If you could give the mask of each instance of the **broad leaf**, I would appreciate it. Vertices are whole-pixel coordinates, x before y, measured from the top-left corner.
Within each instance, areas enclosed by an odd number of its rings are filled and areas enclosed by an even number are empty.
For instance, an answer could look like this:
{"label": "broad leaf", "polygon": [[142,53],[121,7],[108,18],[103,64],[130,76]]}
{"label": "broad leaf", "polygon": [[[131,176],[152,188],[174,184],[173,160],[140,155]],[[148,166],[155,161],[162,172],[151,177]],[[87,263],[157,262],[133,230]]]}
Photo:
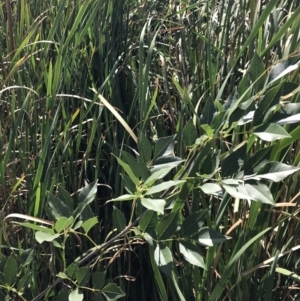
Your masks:
{"label": "broad leaf", "polygon": [[106,272],[97,272],[97,271],[92,274],[92,278],[93,288],[100,290],[101,290],[105,283],[105,280]]}
{"label": "broad leaf", "polygon": [[244,174],[246,175],[250,175],[254,174],[256,169],[255,169],[258,165],[263,164],[263,166],[267,163],[272,151],[273,146],[269,147],[260,149],[253,154],[253,155],[246,159],[244,169]]}
{"label": "broad leaf", "polygon": [[184,259],[190,263],[190,264],[195,265],[206,270],[207,270],[207,268],[204,262],[203,258],[200,254],[199,250],[196,246],[191,243],[187,241],[181,241],[179,244],[179,249],[180,253],[184,256]]}
{"label": "broad leaf", "polygon": [[32,277],[31,273],[24,275],[18,282],[18,283],[17,287],[18,291],[22,291],[26,288],[27,288],[29,283],[32,278]]}
{"label": "broad leaf", "polygon": [[52,194],[50,192],[48,195],[48,204],[50,208],[50,210],[52,214],[56,219],[57,220],[61,218],[61,217],[65,217],[69,218],[72,214],[71,210],[68,207],[65,202],[61,200]]}
{"label": "broad leaf", "polygon": [[91,228],[95,226],[98,222],[98,218],[97,217],[93,217],[87,220],[81,225],[85,232],[87,234]]}
{"label": "broad leaf", "polygon": [[295,70],[299,67],[300,62],[299,60],[296,64],[290,65],[288,60],[284,61],[279,63],[271,69],[268,81],[270,85],[270,83],[274,82],[279,79],[286,75]]}
{"label": "broad leaf", "polygon": [[279,124],[265,124],[256,128],[254,131],[254,134],[264,141],[272,142],[273,141],[279,140],[285,138],[290,138],[290,135],[286,132],[284,128],[278,125]]}
{"label": "broad leaf", "polygon": [[59,234],[51,234],[39,231],[38,230],[35,234],[35,237],[38,242],[39,244],[40,242],[40,244],[44,242],[44,241],[51,242],[60,236]]}
{"label": "broad leaf", "polygon": [[121,290],[119,286],[118,286],[114,283],[109,283],[109,284],[102,288],[101,293],[109,300],[115,300],[125,296],[125,293]]}
{"label": "broad leaf", "polygon": [[171,278],[172,277],[173,265],[173,257],[171,252],[169,248],[163,244],[157,244],[157,245],[154,252],[154,258],[157,265],[161,271],[169,277]]}
{"label": "broad leaf", "polygon": [[18,269],[18,265],[16,260],[13,254],[11,254],[7,260],[5,266],[4,265],[4,270],[5,284],[6,284],[11,287],[15,282],[17,279]]}
{"label": "broad leaf", "polygon": [[29,264],[33,261],[34,257],[34,251],[36,250],[32,249],[28,249],[23,251],[20,257],[20,261],[21,265],[25,266]]}
{"label": "broad leaf", "polygon": [[57,193],[58,198],[64,202],[68,207],[71,212],[75,211],[74,210],[74,203],[72,198],[70,194],[63,188],[59,186],[58,189],[58,195]]}
{"label": "broad leaf", "polygon": [[201,176],[212,176],[216,171],[219,166],[219,161],[220,161],[219,157],[219,153],[216,152],[216,151],[212,151],[208,153],[205,159],[205,160],[202,161],[202,163],[198,172]]}
{"label": "broad leaf", "polygon": [[264,121],[268,118],[270,114],[272,109],[276,107],[279,104],[280,98],[282,94],[282,88],[281,90],[282,85],[280,84],[271,89],[267,91],[265,96],[263,97],[258,106],[254,114],[253,123],[254,125],[258,125],[263,124]]}
{"label": "broad leaf", "polygon": [[73,263],[69,265],[66,270],[67,275],[71,278],[75,278],[77,272],[79,268],[77,264]]}
{"label": "broad leaf", "polygon": [[210,97],[208,97],[205,102],[205,104],[200,116],[200,123],[202,124],[206,124],[210,125],[213,119],[215,112],[216,114],[216,109],[212,98]]}
{"label": "broad leaf", "polygon": [[160,184],[153,186],[145,193],[145,195],[149,195],[154,194],[159,192],[164,191],[168,189],[173,186],[176,186],[180,184],[186,182],[183,180],[178,180],[176,181],[170,181],[164,182]]}
{"label": "broad leaf", "polygon": [[126,227],[126,220],[124,214],[119,209],[114,206],[113,207],[113,224],[116,229],[120,232]]}
{"label": "broad leaf", "polygon": [[127,175],[121,174],[120,175],[122,178],[125,188],[128,193],[132,195],[134,194],[136,190],[136,186],[133,182]]}
{"label": "broad leaf", "polygon": [[[277,111],[275,113],[270,120],[271,123],[283,124],[287,124],[288,123],[283,122],[289,118],[290,118],[294,117],[295,119],[296,120],[300,121],[300,118],[298,117],[300,112],[300,103],[290,103],[282,107]],[[297,117],[296,119],[295,117],[296,115]]]}
{"label": "broad leaf", "polygon": [[141,198],[141,204],[146,208],[157,212],[161,214],[164,214],[164,207],[166,203],[167,202],[163,199],[157,199]]}
{"label": "broad leaf", "polygon": [[123,195],[119,197],[109,200],[108,202],[123,201],[127,201],[136,199],[137,197],[136,195],[126,194],[124,195]]}
{"label": "broad leaf", "polygon": [[196,212],[195,212],[186,217],[182,224],[181,231],[181,233],[182,237],[191,236],[192,236],[199,232],[204,222],[204,219],[208,211],[209,210],[204,210]]}
{"label": "broad leaf", "polygon": [[223,193],[222,188],[221,189],[220,185],[213,183],[206,183],[202,185],[201,184],[200,188],[205,194],[214,195],[220,197],[222,197]]}
{"label": "broad leaf", "polygon": [[252,198],[248,193],[243,183],[240,183],[233,180],[231,181],[225,180],[221,182],[224,189],[225,189],[228,194],[235,198],[248,200],[252,200]]}
{"label": "broad leaf", "polygon": [[82,267],[78,269],[76,273],[76,279],[79,286],[85,286],[89,280],[90,278],[90,272],[88,267]]}
{"label": "broad leaf", "polygon": [[158,140],[155,145],[154,156],[154,160],[160,157],[166,156],[170,156],[174,155],[174,142],[176,135],[176,134],[171,136],[165,137],[163,137]]}
{"label": "broad leaf", "polygon": [[94,181],[96,182],[91,183],[83,188],[80,192],[79,197],[79,203],[86,205],[91,203],[94,199],[97,193],[97,181]]}
{"label": "broad leaf", "polygon": [[63,279],[69,279],[69,278],[65,273],[61,272],[60,271],[57,275],[56,273],[56,277]]}
{"label": "broad leaf", "polygon": [[137,143],[139,153],[142,159],[146,164],[151,160],[152,150],[152,146],[148,138],[141,132],[140,131],[140,135],[138,141],[138,145]]}
{"label": "broad leaf", "polygon": [[246,182],[245,184],[245,188],[247,191],[249,195],[251,195],[252,200],[272,205],[274,205],[274,202],[273,197],[270,190],[269,190],[268,186],[264,184],[259,182],[255,182],[251,181],[250,183]]}
{"label": "broad leaf", "polygon": [[251,79],[254,84],[254,89],[257,93],[258,92],[263,89],[266,79],[265,69],[263,61],[255,52],[251,62],[249,70],[249,75]]}
{"label": "broad leaf", "polygon": [[270,162],[265,165],[265,166],[256,176],[256,178],[262,179],[266,179],[271,180],[275,182],[279,182],[283,180],[288,176],[296,172],[300,169],[299,167],[290,166],[280,162]]}
{"label": "broad leaf", "polygon": [[176,231],[177,230],[178,222],[178,211],[174,212],[172,212],[164,216],[158,223],[156,227],[156,229],[158,236],[159,239],[162,240],[168,239],[172,237]]}
{"label": "broad leaf", "polygon": [[83,293],[78,289],[73,290],[69,295],[68,300],[69,301],[82,301],[84,297]]}
{"label": "broad leaf", "polygon": [[212,229],[206,228],[200,231],[197,236],[198,239],[197,240],[200,245],[211,247],[217,245],[231,238],[216,231]]}
{"label": "broad leaf", "polygon": [[227,157],[226,157],[222,163],[221,172],[223,178],[227,177],[231,177],[238,173],[241,167],[243,166],[246,154],[247,145],[243,144],[240,148],[237,149],[233,152]]}
{"label": "broad leaf", "polygon": [[139,185],[139,180],[135,174],[130,166],[120,159],[116,157],[117,161],[118,161],[119,165],[121,165],[129,177],[133,182],[135,185]]}
{"label": "broad leaf", "polygon": [[145,182],[146,185],[152,186],[155,181],[164,177],[175,167],[173,166],[166,167],[164,166],[160,166],[156,168],[151,170],[151,175]]}
{"label": "broad leaf", "polygon": [[154,211],[150,210],[149,209],[141,219],[139,223],[140,228],[143,232],[147,232],[150,230],[156,229],[155,228],[157,221],[157,213]]}
{"label": "broad leaf", "polygon": [[72,224],[74,220],[73,216],[72,216],[68,218],[66,217],[61,217],[55,224],[55,228],[56,232],[60,233],[61,232],[65,229],[69,227],[71,224],[72,226]]}
{"label": "broad leaf", "polygon": [[198,134],[192,120],[190,119],[186,124],[183,129],[183,139],[184,143],[188,146],[190,146],[194,144],[198,136]]}

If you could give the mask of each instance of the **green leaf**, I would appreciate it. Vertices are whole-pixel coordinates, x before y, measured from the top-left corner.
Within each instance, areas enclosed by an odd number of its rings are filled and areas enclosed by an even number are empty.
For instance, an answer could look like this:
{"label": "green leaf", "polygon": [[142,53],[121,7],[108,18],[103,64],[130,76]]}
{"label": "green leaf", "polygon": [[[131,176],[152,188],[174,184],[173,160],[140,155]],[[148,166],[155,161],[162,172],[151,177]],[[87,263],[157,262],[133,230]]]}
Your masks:
{"label": "green leaf", "polygon": [[176,181],[170,181],[164,182],[155,186],[152,186],[145,194],[145,195],[149,195],[154,194],[159,192],[164,191],[168,189],[173,186],[176,186],[180,184],[185,182],[185,180],[178,180]]}
{"label": "green leaf", "polygon": [[226,191],[229,194],[233,197],[235,198],[248,200],[252,200],[252,198],[248,193],[245,187],[243,182],[241,180],[241,184],[240,182],[233,179],[230,179],[222,181],[222,185],[223,187]]}
{"label": "green leaf", "polygon": [[231,177],[238,173],[243,165],[246,155],[247,144],[243,144],[243,145],[230,154],[228,157],[226,157],[222,163],[221,169],[221,173],[223,178],[227,177]]}
{"label": "green leaf", "polygon": [[137,178],[140,178],[141,175],[140,174],[138,162],[139,161],[130,154],[124,151],[121,152],[121,153],[124,163],[128,164],[134,173]]}
{"label": "green leaf", "polygon": [[267,120],[270,114],[272,109],[279,104],[280,98],[282,94],[281,83],[273,88],[267,91],[265,95],[260,102],[254,114],[253,121],[253,125],[258,125],[263,124],[264,121]]}
{"label": "green leaf", "polygon": [[261,165],[262,164],[264,166],[270,157],[272,150],[273,146],[271,146],[269,147],[260,149],[257,151],[251,156],[245,160],[244,173],[246,175],[251,175],[255,173],[256,172],[255,169],[256,167]]}
{"label": "green leaf", "polygon": [[285,138],[290,138],[291,136],[286,132],[284,128],[276,124],[265,124],[263,125],[258,127],[254,130],[254,134],[260,138],[260,139],[270,142],[278,140]]}
{"label": "green leaf", "polygon": [[157,212],[161,214],[164,214],[164,207],[166,203],[167,202],[163,199],[157,199],[141,198],[141,204],[146,208]]}
{"label": "green leaf", "polygon": [[271,180],[275,182],[279,182],[283,180],[288,176],[296,172],[300,169],[299,167],[290,166],[280,162],[268,162],[264,167],[263,169],[259,171],[255,178]]}
{"label": "green leaf", "polygon": [[154,252],[154,258],[155,262],[161,271],[169,277],[171,278],[172,277],[173,265],[173,257],[171,252],[169,248],[163,244],[159,243],[161,244],[157,244],[157,245]]}
{"label": "green leaf", "polygon": [[276,81],[286,75],[295,70],[299,67],[300,63],[300,61],[299,60],[296,64],[290,65],[289,64],[288,60],[281,62],[272,68],[270,72],[269,79],[269,84]]}
{"label": "green leaf", "polygon": [[93,228],[97,223],[98,225],[98,219],[97,217],[93,217],[87,220],[81,225],[85,232],[87,234],[91,228]]}
{"label": "green leaf", "polygon": [[74,211],[74,203],[72,198],[70,194],[63,188],[59,186],[58,189],[58,193],[57,195],[59,199],[65,203],[68,207],[71,213],[72,212]]}
{"label": "green leaf", "polygon": [[151,173],[147,166],[144,162],[140,157],[137,158],[138,162],[139,172],[141,178],[145,181],[151,174]]}
{"label": "green leaf", "polygon": [[216,114],[216,109],[212,98],[210,97],[208,97],[205,102],[205,103],[204,107],[200,116],[200,122],[203,126],[203,124],[207,124],[210,125],[213,119],[215,112]]}
{"label": "green leaf", "polygon": [[249,74],[250,78],[254,84],[254,86],[253,86],[256,92],[258,92],[263,89],[264,85],[265,85],[266,79],[265,69],[263,61],[258,55],[257,53],[254,53],[254,55],[251,62],[249,70]]}
{"label": "green leaf", "polygon": [[77,264],[73,263],[69,265],[66,270],[67,275],[72,279],[74,279],[79,268]]}
{"label": "green leaf", "polygon": [[150,162],[151,158],[152,150],[152,146],[148,138],[141,132],[140,133],[140,134],[137,145],[139,153],[143,161],[147,164]]}
{"label": "green leaf", "polygon": [[151,176],[145,181],[145,185],[152,186],[155,181],[162,178],[168,174],[174,167],[175,166],[171,166],[167,167],[163,166],[161,167],[154,169],[156,170],[151,170]]}
{"label": "green leaf", "polygon": [[52,214],[57,220],[61,218],[61,217],[65,217],[69,218],[72,214],[72,213],[66,204],[61,200],[52,194],[50,192],[48,195],[48,204],[50,208]]}
{"label": "green leaf", "polygon": [[19,223],[19,225],[21,225],[23,227],[29,228],[34,230],[43,232],[51,234],[54,234],[54,229],[52,228],[37,225],[26,222],[27,223]]}
{"label": "green leaf", "polygon": [[73,290],[69,295],[68,300],[69,301],[82,301],[84,297],[83,293],[78,289]]}
{"label": "green leaf", "polygon": [[34,257],[34,249],[28,249],[23,251],[20,257],[20,262],[22,266],[25,266],[29,264],[33,261]]}
{"label": "green leaf", "polygon": [[189,262],[190,264],[195,265],[206,270],[207,270],[207,268],[204,262],[203,258],[200,254],[199,250],[196,246],[191,243],[187,241],[181,241],[179,244],[179,249],[180,253],[184,256],[185,260]]}
{"label": "green leaf", "polygon": [[55,228],[56,232],[60,233],[61,232],[66,229],[71,225],[72,225],[72,224],[74,220],[73,216],[72,216],[68,218],[66,217],[62,217],[58,220],[57,221],[55,224]]}
{"label": "green leaf", "polygon": [[62,279],[69,279],[69,278],[65,273],[61,272],[60,272],[55,276]]}
{"label": "green leaf", "polygon": [[219,166],[219,161],[220,161],[219,157],[219,153],[215,152],[217,151],[211,151],[213,152],[209,152],[206,157],[205,160],[203,160],[199,170],[198,173],[199,174],[203,176],[205,175],[212,176],[216,171]]}
{"label": "green leaf", "polygon": [[277,267],[276,270],[276,272],[286,276],[293,279],[299,283],[300,281],[300,276],[297,274],[289,270],[282,268]]}
{"label": "green leaf", "polygon": [[130,166],[124,162],[120,159],[116,157],[117,160],[119,164],[119,166],[120,164],[128,175],[131,180],[132,180],[135,185],[139,185],[139,180],[134,173]]}
{"label": "green leaf", "polygon": [[119,209],[114,206],[113,207],[113,223],[115,228],[120,232],[126,227],[126,220],[124,215]]}
{"label": "green leaf", "polygon": [[251,181],[250,183],[245,183],[245,188],[250,196],[251,196],[251,199],[256,201],[268,204],[273,205],[275,204],[273,198],[272,194],[267,185],[264,184],[259,182],[255,182]]}
{"label": "green leaf", "polygon": [[96,181],[92,183],[91,183],[83,188],[80,192],[79,197],[79,203],[86,205],[90,204],[94,200],[97,193],[97,181]]}
{"label": "green leaf", "polygon": [[155,228],[157,221],[157,213],[154,211],[150,210],[149,209],[141,219],[139,223],[140,228],[142,231],[143,232],[149,232],[147,231],[152,230]]}
{"label": "green leaf", "polygon": [[97,271],[92,274],[92,278],[93,288],[100,290],[101,290],[104,285],[105,281],[106,272],[99,272]]}
{"label": "green leaf", "polygon": [[231,238],[216,231],[212,229],[206,228],[205,229],[201,229],[197,236],[198,240],[197,238],[198,243],[204,246],[211,247],[219,244]]}
{"label": "green leaf", "polygon": [[198,134],[192,120],[190,119],[186,124],[183,129],[183,139],[184,143],[188,146],[192,146],[195,142],[198,136]]}
{"label": "green leaf", "polygon": [[159,138],[155,145],[154,156],[154,160],[160,157],[169,156],[170,156],[174,155],[174,139],[175,141],[176,134],[171,136]]}
{"label": "green leaf", "polygon": [[200,210],[202,211],[195,212],[186,217],[182,224],[181,233],[182,237],[191,236],[192,236],[199,232],[204,222],[204,219],[208,211],[209,210]]}
{"label": "green leaf", "polygon": [[59,234],[51,234],[39,231],[38,230],[35,234],[35,237],[38,242],[39,244],[40,242],[40,244],[44,242],[44,241],[51,242],[60,236]]}
{"label": "green leaf", "polygon": [[220,185],[213,183],[206,183],[202,185],[201,184],[200,188],[205,194],[214,195],[220,197],[224,194],[223,193],[221,186],[220,188]]}
{"label": "green leaf", "polygon": [[25,288],[27,288],[31,278],[32,278],[32,277],[31,273],[24,275],[18,282],[17,289],[20,293],[20,291],[24,291]]}
{"label": "green leaf", "polygon": [[56,301],[64,301],[68,300],[69,292],[68,288],[67,287],[63,287],[59,292],[57,296],[57,297]]}
{"label": "green leaf", "polygon": [[288,122],[289,120],[289,118],[295,118],[290,120],[294,120],[295,122],[299,122],[300,120],[299,116],[300,110],[300,103],[290,103],[282,107],[277,111],[275,113],[270,120],[270,123],[276,123],[280,125],[282,125],[291,123],[293,122]]}
{"label": "green leaf", "polygon": [[79,286],[85,286],[88,282],[90,278],[90,274],[89,269],[88,267],[82,267],[78,269],[76,275],[76,279]]}
{"label": "green leaf", "polygon": [[121,290],[119,286],[118,287],[115,283],[111,283],[102,288],[101,293],[109,300],[115,300],[125,296],[125,293]]}
{"label": "green leaf", "polygon": [[10,286],[14,286],[13,285],[17,279],[16,279],[18,272],[18,265],[16,260],[13,254],[11,254],[7,260],[7,261],[4,267],[4,271],[5,283]]}
{"label": "green leaf", "polygon": [[130,194],[134,194],[136,190],[136,186],[128,176],[123,174],[120,174],[121,178],[122,177],[126,191]]}
{"label": "green leaf", "polygon": [[157,224],[156,229],[158,236],[159,239],[162,240],[168,239],[172,237],[176,231],[177,230],[178,222],[178,211],[174,212],[172,212],[164,216]]}
{"label": "green leaf", "polygon": [[136,199],[137,197],[136,195],[126,194],[124,195],[123,195],[119,197],[109,200],[108,202],[123,201],[127,201]]}

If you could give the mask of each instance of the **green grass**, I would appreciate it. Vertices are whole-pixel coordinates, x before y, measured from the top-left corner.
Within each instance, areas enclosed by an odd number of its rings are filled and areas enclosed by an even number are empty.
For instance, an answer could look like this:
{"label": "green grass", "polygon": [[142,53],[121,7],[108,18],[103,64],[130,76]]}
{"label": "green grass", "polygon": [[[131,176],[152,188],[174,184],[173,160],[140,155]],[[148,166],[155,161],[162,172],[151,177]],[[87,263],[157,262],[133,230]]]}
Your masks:
{"label": "green grass", "polygon": [[[153,151],[158,139],[176,134],[173,154],[188,161],[168,174],[166,180],[185,179],[189,184],[181,187],[180,193],[169,191],[164,197],[169,205],[174,200],[180,225],[191,213],[201,210],[209,210],[202,224],[232,238],[217,246],[200,247],[208,271],[184,261],[178,249],[176,236],[170,235],[171,242],[166,243],[174,258],[172,275],[167,276],[156,265],[150,238],[142,237],[136,228],[113,241],[100,252],[98,260],[82,264],[90,267],[91,272],[106,272],[105,283],[116,283],[126,294],[125,300],[288,300],[298,300],[299,264],[297,247],[300,227],[298,219],[299,173],[295,173],[278,182],[266,182],[276,206],[258,202],[248,202],[225,193],[221,197],[204,193],[201,187],[206,181],[202,176],[209,171],[200,162],[217,162],[209,183],[219,183],[227,177],[232,178],[237,174],[224,175],[220,169],[232,153],[245,145],[247,158],[269,147],[267,159],[299,167],[299,93],[300,25],[300,6],[297,0],[243,1],[182,1],[56,0],[42,1],[38,4],[25,0],[16,2],[2,1],[0,7],[0,106],[0,202],[1,208],[0,247],[0,300],[10,300],[20,291],[19,300],[66,300],[69,292],[57,279],[56,274],[61,272],[82,254],[116,236],[116,217],[123,226],[120,211],[124,216],[126,227],[144,211],[139,202],[105,202],[128,193],[125,189],[131,182],[115,158],[122,158],[134,171],[132,158],[124,159],[124,152],[132,154],[141,153],[135,137],[149,137],[145,150]],[[64,242],[62,249],[51,242],[36,243],[35,230],[23,225],[30,216],[42,220],[31,220],[33,225],[42,226],[45,221],[57,222],[49,203],[51,193],[68,202],[59,193],[61,187],[73,195],[74,209],[80,207],[80,190],[97,180],[97,195],[83,215],[82,221],[95,216],[99,221],[86,235],[81,227]],[[270,141],[262,140],[254,135],[271,109],[270,119],[283,105],[294,103],[295,123],[284,123],[284,129],[291,136]],[[266,95],[278,101],[249,123],[238,123],[241,117],[254,110]],[[81,287],[96,287],[93,280],[82,286],[67,281],[73,290],[77,287],[83,290],[86,300],[92,300],[95,292]],[[267,85],[269,76],[274,76],[275,65],[277,75],[290,66],[295,68],[271,85]],[[9,267],[18,267],[17,281],[6,279]],[[37,296],[54,283],[45,296]],[[24,290],[16,286],[24,278]],[[271,261],[259,268],[254,268],[273,257]],[[207,135],[207,140],[194,141]],[[293,250],[283,257],[279,254]]]}

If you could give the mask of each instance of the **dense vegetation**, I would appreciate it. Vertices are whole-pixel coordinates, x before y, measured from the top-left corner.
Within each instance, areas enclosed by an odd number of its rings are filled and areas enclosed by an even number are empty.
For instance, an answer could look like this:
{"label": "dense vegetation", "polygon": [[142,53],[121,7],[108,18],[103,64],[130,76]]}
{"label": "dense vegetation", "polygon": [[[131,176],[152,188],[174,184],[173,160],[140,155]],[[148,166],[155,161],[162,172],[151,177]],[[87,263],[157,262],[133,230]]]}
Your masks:
{"label": "dense vegetation", "polygon": [[239,0],[207,1],[78,0],[19,1],[1,0],[0,11],[0,203],[1,207],[0,240],[0,300],[124,300],[258,300],[299,300],[300,263],[299,218],[300,184],[299,180],[300,142],[300,4],[299,0],[246,1]]}

